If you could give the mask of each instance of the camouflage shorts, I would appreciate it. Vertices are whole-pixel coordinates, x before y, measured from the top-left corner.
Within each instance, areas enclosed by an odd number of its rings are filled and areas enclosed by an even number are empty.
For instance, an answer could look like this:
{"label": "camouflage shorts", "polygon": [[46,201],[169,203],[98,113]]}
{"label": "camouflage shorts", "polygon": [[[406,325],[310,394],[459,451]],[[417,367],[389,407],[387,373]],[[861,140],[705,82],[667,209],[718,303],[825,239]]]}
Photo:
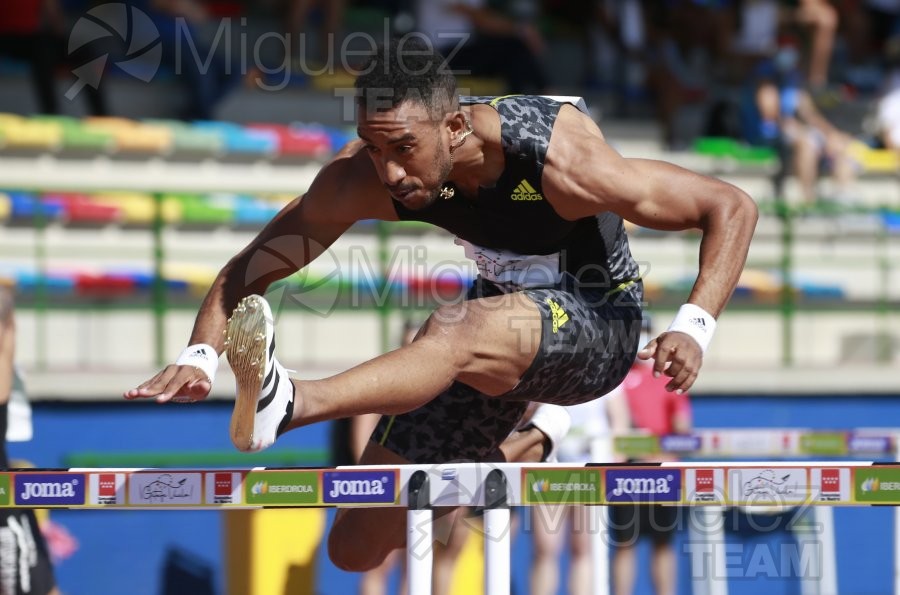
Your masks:
{"label": "camouflage shorts", "polygon": [[[482,461],[488,459],[518,424],[531,400],[568,406],[584,402],[608,393],[623,380],[634,360],[640,333],[643,290],[641,282],[637,281],[612,292],[577,287],[574,280],[567,277],[559,287],[523,290],[539,308],[542,319],[542,337],[539,352],[515,389],[502,395],[491,397],[459,382],[422,407],[402,415],[383,416],[371,438],[412,463],[441,463],[453,461]],[[469,293],[467,300],[501,294],[503,290],[489,281],[479,280]]]}

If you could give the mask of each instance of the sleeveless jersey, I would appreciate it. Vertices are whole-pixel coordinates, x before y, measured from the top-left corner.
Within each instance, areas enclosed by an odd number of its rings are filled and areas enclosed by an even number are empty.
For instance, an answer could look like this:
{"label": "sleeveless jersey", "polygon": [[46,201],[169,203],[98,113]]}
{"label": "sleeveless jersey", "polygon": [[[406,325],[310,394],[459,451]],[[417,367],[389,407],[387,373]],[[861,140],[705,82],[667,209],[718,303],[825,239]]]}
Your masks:
{"label": "sleeveless jersey", "polygon": [[452,199],[439,199],[424,209],[412,210],[393,200],[399,219],[428,222],[454,233],[468,256],[475,261],[482,276],[492,281],[520,288],[556,285],[565,272],[581,281],[610,289],[639,277],[639,269],[631,254],[621,217],[610,211],[572,221],[560,217],[542,194],[542,173],[551,133],[562,102],[549,97],[516,95],[501,97],[460,97],[461,105],[486,104],[498,111],[501,122],[501,138],[506,166],[493,188],[479,188],[477,197],[465,196],[458,190]]}

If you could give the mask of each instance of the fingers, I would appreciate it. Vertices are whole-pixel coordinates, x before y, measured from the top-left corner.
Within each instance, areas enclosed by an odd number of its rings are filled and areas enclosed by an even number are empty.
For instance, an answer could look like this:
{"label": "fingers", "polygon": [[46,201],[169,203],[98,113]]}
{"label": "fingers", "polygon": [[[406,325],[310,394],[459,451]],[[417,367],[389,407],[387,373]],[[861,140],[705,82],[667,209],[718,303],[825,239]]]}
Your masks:
{"label": "fingers", "polygon": [[650,342],[646,348],[639,353],[640,359],[648,359],[654,356],[653,375],[657,378],[664,374],[672,378],[666,385],[666,390],[681,393],[691,389],[698,375],[702,362],[702,351],[696,341],[688,335],[678,332],[667,332]]}
{"label": "fingers", "polygon": [[170,365],[152,378],[133,389],[126,391],[123,395],[126,399],[155,398],[157,402],[164,403],[174,399],[177,402],[202,400],[209,393],[211,386],[204,373],[198,367]]}
{"label": "fingers", "polygon": [[640,359],[644,360],[648,360],[654,357],[656,352],[657,344],[657,340],[653,338],[650,342],[638,351],[637,356]]}

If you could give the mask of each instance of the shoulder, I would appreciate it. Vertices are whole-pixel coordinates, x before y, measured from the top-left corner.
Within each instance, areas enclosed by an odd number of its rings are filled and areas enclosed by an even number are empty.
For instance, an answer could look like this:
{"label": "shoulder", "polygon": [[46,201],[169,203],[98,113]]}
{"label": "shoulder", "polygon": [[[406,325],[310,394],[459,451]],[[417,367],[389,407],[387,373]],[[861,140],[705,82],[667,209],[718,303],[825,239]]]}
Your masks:
{"label": "shoulder", "polygon": [[388,193],[381,182],[371,161],[363,148],[363,141],[356,140],[350,142],[340,151],[319,171],[303,199],[304,207],[313,218],[322,220],[352,222],[364,219],[393,219],[397,217]]}
{"label": "shoulder", "polygon": [[607,186],[615,177],[607,173],[623,170],[625,166],[624,160],[606,141],[599,127],[590,117],[571,105],[565,104],[560,109],[551,134],[543,171],[543,183],[548,198],[561,216],[574,219],[609,209],[602,201],[608,190]]}

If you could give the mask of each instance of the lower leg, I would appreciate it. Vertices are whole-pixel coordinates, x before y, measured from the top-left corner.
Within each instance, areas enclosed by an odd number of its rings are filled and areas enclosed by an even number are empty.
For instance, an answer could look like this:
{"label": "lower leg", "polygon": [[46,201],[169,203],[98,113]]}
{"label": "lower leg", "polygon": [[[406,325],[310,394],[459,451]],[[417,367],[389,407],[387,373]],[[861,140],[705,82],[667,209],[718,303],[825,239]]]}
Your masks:
{"label": "lower leg", "polygon": [[397,565],[400,554],[399,550],[395,550],[377,567],[362,574],[360,579],[359,590],[359,595],[387,595],[388,592],[387,585],[390,573]]}
{"label": "lower leg", "polygon": [[531,591],[532,595],[551,595],[558,591],[560,555],[565,534],[566,525],[567,507],[561,507],[541,506],[532,508],[530,512],[533,520],[533,553],[530,577]]}
{"label": "lower leg", "polygon": [[623,545],[616,546],[612,561],[612,575],[613,591],[614,595],[630,595],[633,593],[636,575],[636,565],[637,559],[636,548],[633,544]]}
{"label": "lower leg", "polygon": [[433,557],[432,590],[433,595],[446,595],[450,592],[450,588],[456,564],[470,535],[469,521],[462,513],[454,517],[446,543],[439,541],[434,542]]}
{"label": "lower leg", "polygon": [[654,543],[651,562],[651,578],[657,595],[674,595],[675,591],[676,562],[674,550],[670,543]]}
{"label": "lower leg", "polygon": [[815,148],[809,143],[805,142],[798,142],[795,147],[795,167],[804,203],[809,204],[813,204],[816,199],[815,187],[816,183],[818,163],[818,154]]}
{"label": "lower leg", "polygon": [[569,576],[569,594],[574,595],[589,595],[592,591],[592,581],[593,573],[591,565],[590,521],[589,508],[580,505],[572,510],[571,552]]}
{"label": "lower leg", "polygon": [[323,380],[307,381],[293,380],[297,396],[292,419],[287,428],[292,429],[325,420],[369,413],[392,415],[406,413],[426,403],[448,388],[453,382],[461,367],[450,344],[433,339],[425,338],[359,365],[347,371]]}
{"label": "lower leg", "polygon": [[826,2],[820,2],[816,7],[812,21],[813,35],[810,59],[809,82],[812,87],[817,87],[826,85],[828,81],[828,76],[835,35],[838,23],[837,11]]}

